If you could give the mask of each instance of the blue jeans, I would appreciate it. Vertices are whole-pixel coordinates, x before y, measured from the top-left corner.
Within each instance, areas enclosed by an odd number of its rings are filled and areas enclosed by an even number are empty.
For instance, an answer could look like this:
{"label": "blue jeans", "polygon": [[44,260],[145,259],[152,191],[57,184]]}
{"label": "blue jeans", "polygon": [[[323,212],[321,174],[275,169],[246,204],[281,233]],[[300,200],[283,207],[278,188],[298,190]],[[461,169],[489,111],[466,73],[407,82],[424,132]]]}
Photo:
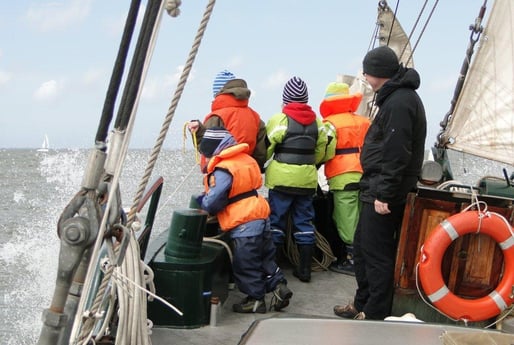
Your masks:
{"label": "blue jeans", "polygon": [[315,244],[315,228],[313,223],[315,214],[312,195],[298,195],[285,193],[274,190],[269,190],[269,201],[271,212],[270,217],[271,227],[273,235],[273,240],[276,245],[283,245],[285,238],[284,230],[286,229],[289,213],[291,214],[291,218],[295,229],[294,236],[297,245],[311,245]]}

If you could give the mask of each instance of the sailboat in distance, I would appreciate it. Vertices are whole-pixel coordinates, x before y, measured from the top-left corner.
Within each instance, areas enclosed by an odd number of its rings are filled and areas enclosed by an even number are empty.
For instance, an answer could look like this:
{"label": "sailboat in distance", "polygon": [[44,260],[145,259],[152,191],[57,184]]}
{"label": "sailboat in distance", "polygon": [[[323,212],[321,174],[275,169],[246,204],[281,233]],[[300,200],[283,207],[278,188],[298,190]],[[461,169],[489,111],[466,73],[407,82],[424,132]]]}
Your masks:
{"label": "sailboat in distance", "polygon": [[49,141],[48,136],[49,135],[45,134],[44,139],[42,143],[41,148],[37,149],[38,152],[48,152],[49,150]]}

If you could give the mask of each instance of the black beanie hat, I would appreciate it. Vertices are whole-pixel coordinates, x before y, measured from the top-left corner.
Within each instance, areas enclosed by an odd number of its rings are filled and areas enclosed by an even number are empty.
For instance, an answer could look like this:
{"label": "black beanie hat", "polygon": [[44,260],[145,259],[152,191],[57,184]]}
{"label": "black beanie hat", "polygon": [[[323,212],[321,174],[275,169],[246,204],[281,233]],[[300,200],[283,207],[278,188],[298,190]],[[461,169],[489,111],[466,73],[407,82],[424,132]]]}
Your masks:
{"label": "black beanie hat", "polygon": [[216,149],[224,138],[229,132],[223,127],[213,127],[206,130],[202,139],[200,143],[199,150],[205,157],[210,158],[212,157]]}
{"label": "black beanie hat", "polygon": [[390,78],[394,76],[398,71],[400,66],[397,55],[392,49],[387,46],[381,46],[376,48],[369,51],[365,56],[363,60],[363,72],[368,75],[380,78]]}

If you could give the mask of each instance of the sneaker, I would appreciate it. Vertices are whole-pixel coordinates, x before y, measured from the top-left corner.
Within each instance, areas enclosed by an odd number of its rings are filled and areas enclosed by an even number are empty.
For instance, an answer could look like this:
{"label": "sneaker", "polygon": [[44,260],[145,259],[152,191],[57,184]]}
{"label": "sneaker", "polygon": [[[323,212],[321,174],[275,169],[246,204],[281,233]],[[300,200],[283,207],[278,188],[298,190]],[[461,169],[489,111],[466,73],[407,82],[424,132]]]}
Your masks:
{"label": "sneaker", "polygon": [[355,315],[354,319],[357,320],[365,320],[366,318],[366,317],[364,312],[361,312],[357,313],[357,315]]}
{"label": "sneaker", "polygon": [[279,311],[288,306],[290,301],[289,301],[293,294],[293,293],[287,286],[285,282],[280,282],[277,286],[273,292],[270,309],[271,311],[271,307],[273,307],[275,311]]}
{"label": "sneaker", "polygon": [[354,266],[349,260],[345,260],[343,263],[335,262],[334,262],[329,266],[329,270],[334,272],[348,275],[355,276]]}
{"label": "sneaker", "polygon": [[266,313],[266,309],[265,300],[263,299],[260,300],[254,299],[250,297],[245,297],[240,303],[234,304],[233,304],[232,308],[234,312],[241,313]]}
{"label": "sneaker", "polygon": [[356,317],[359,313],[352,303],[348,304],[344,306],[342,305],[338,305],[334,306],[333,311],[334,309],[334,314],[340,317],[345,318],[352,319]]}

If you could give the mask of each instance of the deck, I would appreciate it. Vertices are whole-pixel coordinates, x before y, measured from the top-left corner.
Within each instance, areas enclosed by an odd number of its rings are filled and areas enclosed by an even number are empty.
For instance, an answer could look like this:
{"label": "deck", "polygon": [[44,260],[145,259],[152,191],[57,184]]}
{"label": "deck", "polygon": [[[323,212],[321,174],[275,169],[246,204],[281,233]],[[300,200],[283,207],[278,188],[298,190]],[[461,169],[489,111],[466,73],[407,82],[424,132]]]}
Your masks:
{"label": "deck", "polygon": [[[236,289],[229,292],[229,296],[221,308],[216,327],[206,326],[194,329],[160,328],[153,329],[152,343],[157,345],[170,344],[199,345],[217,345],[238,344],[242,336],[250,327],[254,321],[263,319],[293,317],[323,317],[342,320],[334,315],[332,309],[335,304],[346,303],[352,299],[356,288],[355,278],[329,271],[312,273],[312,279],[310,283],[304,283],[292,276],[292,267],[288,266],[283,269],[288,281],[288,285],[293,292],[293,296],[290,305],[281,312],[269,311],[265,314],[240,314],[232,312],[231,308],[232,304],[237,302],[245,296]],[[265,298],[268,309],[271,298],[269,293]]]}

